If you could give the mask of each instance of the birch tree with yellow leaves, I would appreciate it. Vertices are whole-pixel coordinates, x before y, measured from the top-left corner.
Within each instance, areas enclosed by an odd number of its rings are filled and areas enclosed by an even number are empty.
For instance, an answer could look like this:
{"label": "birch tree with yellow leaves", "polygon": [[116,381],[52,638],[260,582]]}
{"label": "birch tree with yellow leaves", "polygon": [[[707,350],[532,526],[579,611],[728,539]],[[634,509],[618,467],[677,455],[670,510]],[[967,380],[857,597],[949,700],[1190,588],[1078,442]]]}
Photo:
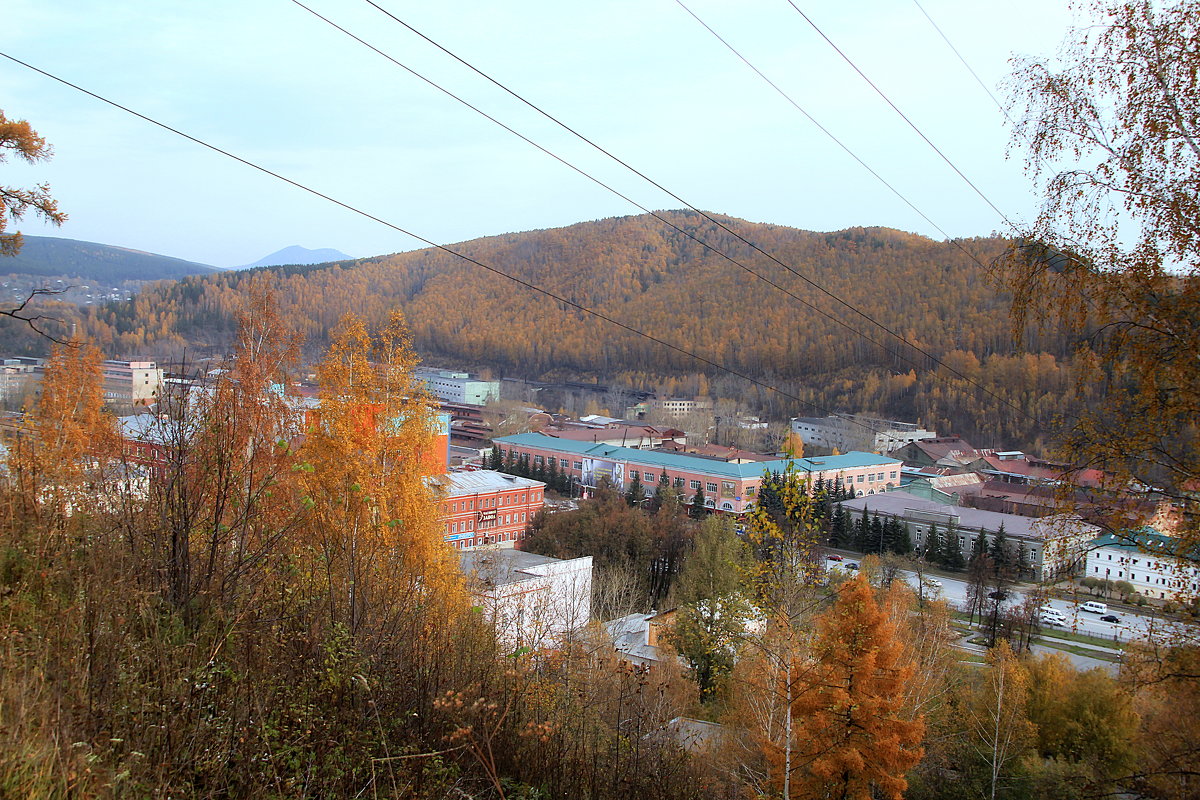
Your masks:
{"label": "birch tree with yellow leaves", "polygon": [[432,454],[435,421],[427,395],[411,374],[417,361],[402,317],[396,312],[380,330],[372,332],[359,317],[345,317],[317,374],[321,386],[319,420],[308,432],[297,469],[303,504],[308,507],[311,542],[319,556],[314,562],[324,589],[329,618],[355,635],[368,629],[381,634],[394,631],[402,618],[416,624],[417,632],[451,617],[462,598],[461,578],[441,535]]}

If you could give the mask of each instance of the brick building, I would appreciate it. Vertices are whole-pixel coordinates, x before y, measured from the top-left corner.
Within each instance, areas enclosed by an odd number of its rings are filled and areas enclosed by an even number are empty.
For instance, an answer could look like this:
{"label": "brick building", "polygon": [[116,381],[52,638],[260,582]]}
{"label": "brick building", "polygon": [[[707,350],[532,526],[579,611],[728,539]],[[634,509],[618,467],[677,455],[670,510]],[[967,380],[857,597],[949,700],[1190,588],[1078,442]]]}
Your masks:
{"label": "brick building", "polygon": [[489,470],[451,472],[435,480],[446,490],[442,505],[445,540],[460,551],[489,544],[509,549],[523,538],[528,525],[544,505],[544,483],[538,481]]}
{"label": "brick building", "polygon": [[591,442],[580,442],[532,432],[495,439],[503,455],[527,456],[531,465],[553,466],[571,476],[587,491],[606,479],[618,490],[626,490],[635,470],[648,491],[653,491],[663,473],[678,492],[689,499],[703,489],[707,507],[726,512],[741,513],[753,507],[764,472],[784,472],[790,464],[814,482],[821,478],[826,484],[841,484],[859,494],[875,494],[900,485],[900,461],[888,457],[858,452],[835,456],[750,462],[726,460],[691,454],[638,449]]}

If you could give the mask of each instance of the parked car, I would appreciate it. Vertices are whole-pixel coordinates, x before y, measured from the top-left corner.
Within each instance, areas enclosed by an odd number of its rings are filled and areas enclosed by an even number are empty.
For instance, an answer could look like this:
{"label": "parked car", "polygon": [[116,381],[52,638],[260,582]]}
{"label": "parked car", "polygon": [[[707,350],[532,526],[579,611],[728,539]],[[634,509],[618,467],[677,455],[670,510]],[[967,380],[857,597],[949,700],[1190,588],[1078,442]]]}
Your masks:
{"label": "parked car", "polygon": [[990,599],[1003,601],[1007,599],[1008,595],[1006,591],[997,590],[989,593],[988,596]]}
{"label": "parked car", "polygon": [[1120,623],[1120,618],[1113,614],[1108,614],[1101,617],[1101,621],[1112,623]]}
{"label": "parked car", "polygon": [[854,562],[845,562],[845,568],[849,570],[858,570],[858,564]]}
{"label": "parked car", "polygon": [[1042,614],[1040,617],[1041,624],[1048,625],[1066,626],[1066,621],[1064,617]]}
{"label": "parked car", "polygon": [[836,554],[831,554],[827,556],[827,559],[832,561],[839,562],[843,561],[843,556]]}
{"label": "parked car", "polygon": [[934,579],[925,579],[924,583],[926,586],[934,588],[943,588],[943,584],[940,580]]}

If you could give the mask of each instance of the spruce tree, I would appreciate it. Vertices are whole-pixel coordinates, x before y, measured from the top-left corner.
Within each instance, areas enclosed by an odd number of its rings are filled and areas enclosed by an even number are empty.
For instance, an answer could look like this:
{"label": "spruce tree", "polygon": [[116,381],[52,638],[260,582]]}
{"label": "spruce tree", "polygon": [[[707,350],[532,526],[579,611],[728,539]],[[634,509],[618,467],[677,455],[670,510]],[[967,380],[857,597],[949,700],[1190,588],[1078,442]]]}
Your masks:
{"label": "spruce tree", "polygon": [[1007,534],[1003,523],[1001,523],[991,543],[989,553],[995,565],[997,571],[1010,567],[1012,561],[1007,544]]}
{"label": "spruce tree", "polygon": [[691,501],[692,515],[699,517],[704,517],[707,513],[706,504],[706,500],[702,486],[697,488],[696,492]]}
{"label": "spruce tree", "polygon": [[968,563],[973,566],[983,557],[987,556],[988,551],[986,535],[986,531],[981,531],[974,541],[970,557]]}
{"label": "spruce tree", "polygon": [[487,467],[492,470],[500,471],[502,467],[503,461],[501,454],[501,449],[497,443],[493,443]]}
{"label": "spruce tree", "polygon": [[550,461],[549,465],[544,474],[544,480],[548,487],[557,492],[559,484],[559,473],[556,459]]}
{"label": "spruce tree", "polygon": [[517,464],[516,457],[513,449],[510,448],[506,454],[503,469],[503,471],[509,474],[516,474]]}
{"label": "spruce tree", "polygon": [[639,470],[632,470],[632,476],[626,494],[626,501],[630,506],[637,507],[644,501],[646,496],[644,487],[641,481]]}
{"label": "spruce tree", "polygon": [[927,562],[938,564],[942,563],[944,556],[941,541],[941,536],[936,523],[932,523],[924,540],[923,549],[923,556]]}
{"label": "spruce tree", "polygon": [[893,552],[902,555],[907,555],[913,551],[913,543],[907,527],[897,519],[893,517],[887,522],[891,528],[891,532],[890,539]]}
{"label": "spruce tree", "polygon": [[965,569],[966,565],[959,542],[959,535],[956,527],[952,522],[948,527],[943,538],[941,565],[948,570],[961,571]]}
{"label": "spruce tree", "polygon": [[882,553],[885,549],[885,532],[883,523],[876,512],[872,517],[870,528],[870,540],[869,544],[870,550],[864,552]]}

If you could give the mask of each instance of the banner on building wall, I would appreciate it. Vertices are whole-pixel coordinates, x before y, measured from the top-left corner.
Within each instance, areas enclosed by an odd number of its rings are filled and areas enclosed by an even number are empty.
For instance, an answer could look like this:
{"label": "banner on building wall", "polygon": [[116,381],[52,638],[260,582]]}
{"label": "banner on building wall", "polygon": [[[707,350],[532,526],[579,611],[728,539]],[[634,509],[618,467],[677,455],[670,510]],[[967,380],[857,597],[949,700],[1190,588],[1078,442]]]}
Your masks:
{"label": "banner on building wall", "polygon": [[617,490],[624,491],[624,465],[614,462],[601,459],[585,458],[583,462],[582,479],[583,484],[587,486],[596,487],[605,479]]}

